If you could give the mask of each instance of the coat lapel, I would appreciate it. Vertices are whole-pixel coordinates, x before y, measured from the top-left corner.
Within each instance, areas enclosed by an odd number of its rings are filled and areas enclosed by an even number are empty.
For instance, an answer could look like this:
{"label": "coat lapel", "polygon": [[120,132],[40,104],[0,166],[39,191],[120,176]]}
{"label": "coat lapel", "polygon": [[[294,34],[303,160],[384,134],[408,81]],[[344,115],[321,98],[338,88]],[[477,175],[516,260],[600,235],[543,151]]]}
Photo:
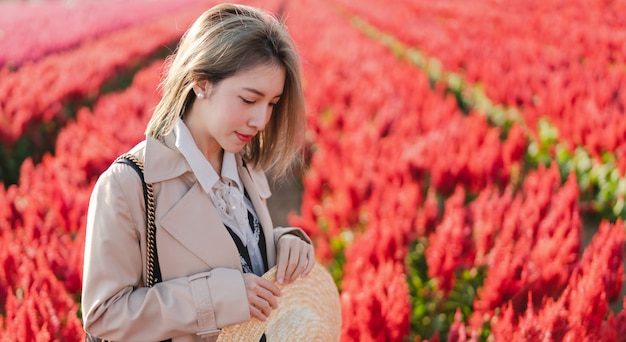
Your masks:
{"label": "coat lapel", "polygon": [[209,198],[203,191],[201,186],[196,182],[192,187],[160,220],[160,226],[182,245],[201,259],[212,268],[219,267],[227,267],[241,270],[241,265],[238,257],[239,253],[231,237],[225,228],[217,212]]}
{"label": "coat lapel", "polygon": [[[170,196],[166,195],[161,197],[157,200],[157,225],[172,236],[175,240],[202,260],[212,268],[217,267],[227,267],[241,269],[238,252],[234,243],[225,228],[217,212],[209,198],[203,191],[199,183],[195,182],[191,188],[178,200],[178,195]],[[167,134],[162,142],[147,136],[144,161],[146,182],[157,183],[176,178],[192,170],[180,152],[175,146],[175,134]],[[167,246],[159,243],[163,239],[157,239],[159,254],[168,252]],[[171,192],[163,188],[164,184],[160,186],[161,192]],[[179,189],[177,185],[169,184],[174,188]]]}

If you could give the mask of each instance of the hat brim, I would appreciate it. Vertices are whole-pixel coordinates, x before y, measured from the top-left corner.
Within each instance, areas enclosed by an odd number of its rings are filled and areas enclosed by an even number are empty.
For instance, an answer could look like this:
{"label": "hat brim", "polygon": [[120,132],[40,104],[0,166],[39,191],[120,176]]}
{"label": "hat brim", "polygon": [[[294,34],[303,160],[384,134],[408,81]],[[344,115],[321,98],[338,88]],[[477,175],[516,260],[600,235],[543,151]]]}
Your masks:
{"label": "hat brim", "polygon": [[276,283],[276,266],[269,270],[263,277],[275,283],[281,290],[281,296],[277,297],[278,303],[278,308],[272,311],[267,321],[263,322],[254,318],[246,322],[226,327],[221,332],[216,342],[245,341],[258,341],[265,332],[267,340],[272,342],[310,340],[321,341],[339,341],[341,326],[341,310],[338,291],[330,273],[317,262],[311,272],[304,278],[298,279],[290,284],[282,285]]}

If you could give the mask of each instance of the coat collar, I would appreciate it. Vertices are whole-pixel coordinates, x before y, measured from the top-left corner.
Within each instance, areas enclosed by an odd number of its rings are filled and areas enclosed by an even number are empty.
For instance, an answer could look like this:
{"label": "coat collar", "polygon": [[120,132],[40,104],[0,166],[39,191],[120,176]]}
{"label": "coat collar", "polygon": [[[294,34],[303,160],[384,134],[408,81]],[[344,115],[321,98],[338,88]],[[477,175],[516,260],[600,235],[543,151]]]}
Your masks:
{"label": "coat collar", "polygon": [[[149,183],[159,182],[175,178],[192,171],[189,165],[182,154],[175,145],[176,138],[173,131],[164,137],[164,141],[159,141],[147,135],[146,142],[144,162],[145,181]],[[243,185],[248,189],[250,184],[245,184],[242,174],[248,177],[250,181],[254,183],[261,198],[268,199],[271,195],[270,188],[265,174],[263,170],[245,164],[240,154],[236,154],[236,163],[240,178],[244,184]]]}
{"label": "coat collar", "polygon": [[163,143],[149,136],[146,137],[146,144],[144,162],[145,181],[151,183],[160,182],[178,177],[187,172],[192,171],[184,157],[175,146],[175,137],[173,132],[165,136]]}

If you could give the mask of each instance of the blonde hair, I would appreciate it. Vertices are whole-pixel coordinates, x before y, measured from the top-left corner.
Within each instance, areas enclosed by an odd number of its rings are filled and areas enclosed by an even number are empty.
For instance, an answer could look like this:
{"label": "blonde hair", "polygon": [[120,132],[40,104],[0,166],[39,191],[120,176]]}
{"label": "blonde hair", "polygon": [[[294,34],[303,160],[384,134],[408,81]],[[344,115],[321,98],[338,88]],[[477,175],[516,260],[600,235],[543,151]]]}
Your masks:
{"label": "blonde hair", "polygon": [[168,57],[166,65],[166,74],[161,84],[163,94],[147,126],[146,134],[159,140],[172,131],[178,117],[183,118],[187,109],[195,99],[193,86],[197,81],[207,80],[215,85],[239,72],[263,64],[281,65],[286,74],[284,87],[280,101],[274,108],[270,120],[263,131],[258,134],[244,148],[242,153],[245,160],[279,177],[285,174],[293,164],[293,159],[301,153],[306,120],[304,110],[300,68],[300,62],[293,42],[284,24],[269,13],[246,5],[220,4],[203,13],[184,34],[175,53]]}

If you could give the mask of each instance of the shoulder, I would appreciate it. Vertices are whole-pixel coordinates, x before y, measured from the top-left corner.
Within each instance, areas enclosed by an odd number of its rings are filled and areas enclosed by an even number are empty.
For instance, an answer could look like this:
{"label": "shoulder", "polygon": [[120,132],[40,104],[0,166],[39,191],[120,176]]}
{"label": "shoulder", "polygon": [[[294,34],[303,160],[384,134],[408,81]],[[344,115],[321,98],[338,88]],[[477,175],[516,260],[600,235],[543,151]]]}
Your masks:
{"label": "shoulder", "polygon": [[[142,192],[142,188],[141,179],[137,172],[131,165],[121,162],[116,158],[109,166],[99,177],[95,185],[94,192],[104,192],[107,194],[112,191],[123,193],[127,195],[138,192]],[[143,162],[145,151],[145,141],[143,141],[125,153],[133,156]]]}

